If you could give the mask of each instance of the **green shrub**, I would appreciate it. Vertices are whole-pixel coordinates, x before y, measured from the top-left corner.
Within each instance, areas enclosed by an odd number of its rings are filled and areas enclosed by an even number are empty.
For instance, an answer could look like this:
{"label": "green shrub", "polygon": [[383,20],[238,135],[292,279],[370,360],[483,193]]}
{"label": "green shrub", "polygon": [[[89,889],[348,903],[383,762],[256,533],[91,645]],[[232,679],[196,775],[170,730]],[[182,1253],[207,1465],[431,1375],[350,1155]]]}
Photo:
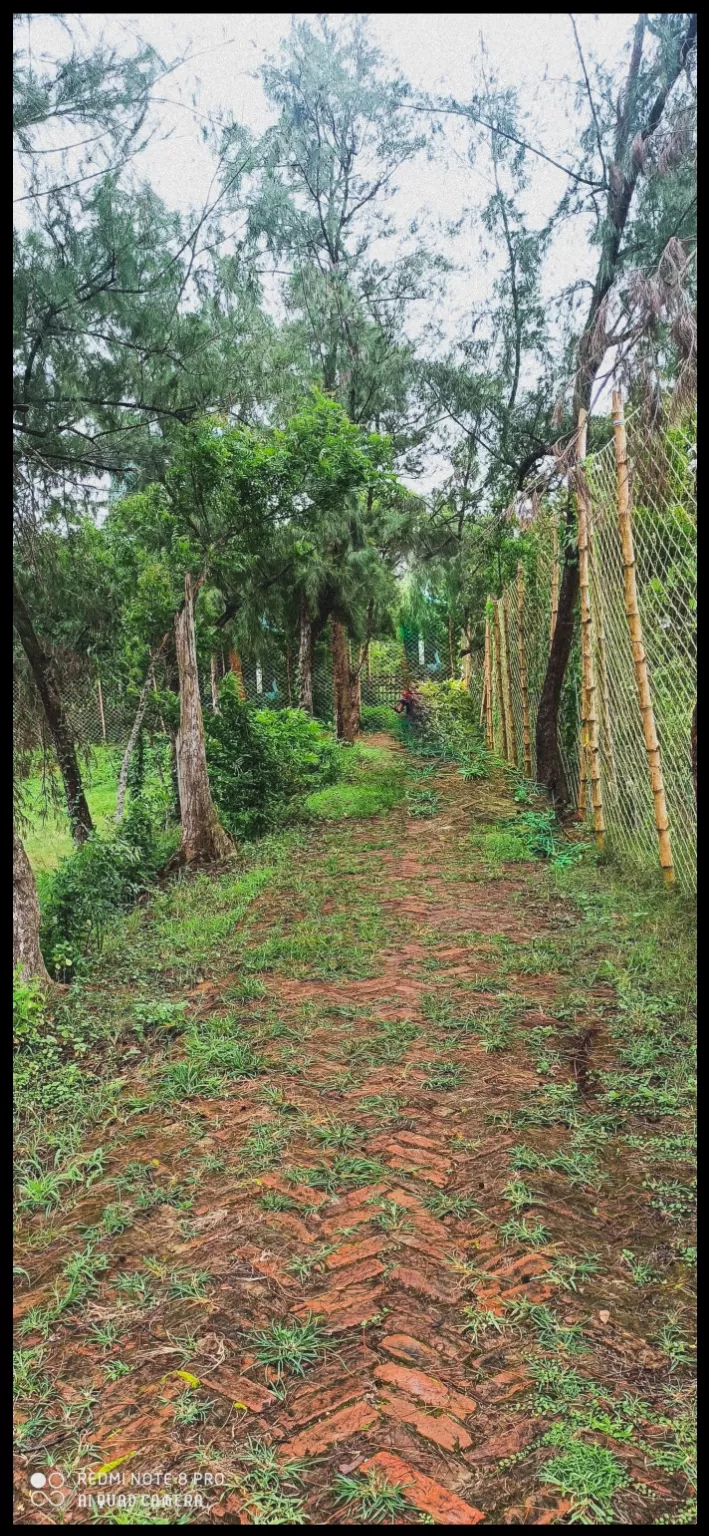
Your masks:
{"label": "green shrub", "polygon": [[129,908],[152,884],[163,857],[163,852],[155,837],[152,820],[145,806],[136,800],[129,808],[117,833],[109,839],[94,834],[61,863],[46,885],[46,896],[42,913],[41,944],[48,968],[59,980],[68,981],[86,955],[100,952],[107,926],[119,911]]}
{"label": "green shrub", "polygon": [[17,966],[13,973],[13,1039],[16,1046],[29,1045],[43,1032],[45,1021],[45,992],[41,984],[36,978],[25,979],[21,967]]}
{"label": "green shrub", "polygon": [[493,861],[510,862],[518,862],[530,859],[530,854],[523,839],[512,832],[495,831],[487,834],[484,840],[485,852]]}
{"label": "green shrub", "polygon": [[205,721],[208,767],[212,791],[225,827],[238,839],[256,837],[276,827],[292,814],[292,802],[324,785],[331,784],[340,776],[341,749],[306,712],[293,709],[256,711],[240,698],[233,680],[229,676],[220,689],[220,713],[211,715]]}
{"label": "green shrub", "polygon": [[440,683],[429,682],[420,684],[418,690],[422,706],[422,720],[418,723],[402,722],[403,728],[400,732],[419,752],[461,763],[470,777],[478,777],[486,771],[485,745],[479,724],[478,710],[472,697],[462,681],[450,680]]}
{"label": "green shrub", "polygon": [[395,732],[399,724],[399,717],[392,707],[383,705],[373,706],[363,705],[361,709],[361,729],[364,733],[368,731],[377,732]]}

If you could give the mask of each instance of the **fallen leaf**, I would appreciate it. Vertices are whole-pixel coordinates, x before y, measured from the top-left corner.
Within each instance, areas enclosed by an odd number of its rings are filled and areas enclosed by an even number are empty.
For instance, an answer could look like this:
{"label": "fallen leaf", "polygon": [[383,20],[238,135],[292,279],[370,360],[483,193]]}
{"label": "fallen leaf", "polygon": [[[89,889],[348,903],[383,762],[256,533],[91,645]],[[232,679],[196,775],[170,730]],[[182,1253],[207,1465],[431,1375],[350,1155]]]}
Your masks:
{"label": "fallen leaf", "polygon": [[610,1319],[610,1312],[606,1310],[601,1310],[598,1315],[601,1322],[604,1325],[608,1323]]}
{"label": "fallen leaf", "polygon": [[191,1386],[195,1388],[199,1387],[200,1383],[199,1379],[189,1372],[178,1370],[175,1374],[186,1382]]}

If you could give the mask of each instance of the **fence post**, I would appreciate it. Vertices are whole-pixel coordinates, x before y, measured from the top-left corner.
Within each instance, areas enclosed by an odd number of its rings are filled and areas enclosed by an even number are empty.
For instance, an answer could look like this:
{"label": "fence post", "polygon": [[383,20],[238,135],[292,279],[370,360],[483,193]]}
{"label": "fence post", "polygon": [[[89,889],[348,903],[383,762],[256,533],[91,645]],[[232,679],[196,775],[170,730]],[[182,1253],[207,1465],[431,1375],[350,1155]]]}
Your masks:
{"label": "fence post", "polygon": [[558,614],[559,579],[558,532],[558,520],[555,516],[553,523],[553,556],[551,602],[550,636],[549,641],[549,649],[551,650]]}
{"label": "fence post", "polygon": [[491,660],[490,652],[491,648],[490,617],[486,612],[485,631],[484,670],[485,674],[486,726],[486,742],[487,748],[490,752],[494,752],[494,734],[493,730]]}
{"label": "fence post", "polygon": [[509,760],[517,769],[517,747],[512,695],[512,681],[509,642],[509,634],[505,609],[504,595],[500,602],[500,627],[504,666],[504,680],[506,691],[506,701],[508,720],[508,732]]}
{"label": "fence post", "polygon": [[518,643],[520,666],[520,676],[522,699],[524,770],[526,776],[531,779],[532,771],[531,742],[525,644],[524,637],[524,589],[523,566],[521,560],[517,565],[518,629]]}
{"label": "fence post", "polygon": [[522,691],[522,746],[525,757],[525,778],[530,780],[533,773],[531,766],[531,734],[529,734],[529,695],[526,689],[525,613],[525,572],[521,561],[517,561],[517,648],[519,648],[519,678]]}
{"label": "fence post", "polygon": [[495,599],[493,612],[494,626],[495,674],[497,689],[502,749],[502,755],[507,761],[509,756],[503,683],[500,631],[499,608],[499,599]]}
{"label": "fence post", "polygon": [[638,610],[634,547],[628,477],[627,447],[622,397],[619,391],[613,391],[612,403],[617,479],[618,519],[623,562],[625,607],[634,665],[640,711],[654,805],[654,814],[658,840],[660,862],[666,884],[674,882],[674,871],[659,744],[657,738],[640,615]]}
{"label": "fence post", "polygon": [[595,678],[594,674],[589,581],[588,490],[581,466],[586,456],[587,430],[587,412],[582,408],[579,412],[576,450],[579,575],[581,622],[582,682],[582,742],[590,781],[594,828],[597,845],[602,850],[604,846],[605,835],[599,753]]}

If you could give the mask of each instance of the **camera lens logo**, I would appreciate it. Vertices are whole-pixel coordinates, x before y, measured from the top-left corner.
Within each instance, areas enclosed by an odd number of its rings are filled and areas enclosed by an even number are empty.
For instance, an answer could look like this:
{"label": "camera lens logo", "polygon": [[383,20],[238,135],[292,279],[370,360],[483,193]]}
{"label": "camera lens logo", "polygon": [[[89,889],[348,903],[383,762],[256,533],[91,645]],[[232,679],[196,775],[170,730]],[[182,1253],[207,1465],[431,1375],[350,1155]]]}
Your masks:
{"label": "camera lens logo", "polygon": [[36,1506],[47,1506],[51,1508],[58,1509],[62,1507],[68,1495],[69,1491],[66,1487],[64,1474],[54,1467],[48,1474],[39,1471],[31,1474],[30,1479],[32,1504]]}

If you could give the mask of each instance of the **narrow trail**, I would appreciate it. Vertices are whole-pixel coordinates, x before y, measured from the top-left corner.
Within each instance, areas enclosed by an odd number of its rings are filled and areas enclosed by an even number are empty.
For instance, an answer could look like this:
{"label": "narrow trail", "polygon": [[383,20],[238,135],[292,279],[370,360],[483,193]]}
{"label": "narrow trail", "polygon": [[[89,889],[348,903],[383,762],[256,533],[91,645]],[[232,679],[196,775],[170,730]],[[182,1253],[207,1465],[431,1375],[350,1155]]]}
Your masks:
{"label": "narrow trail", "polygon": [[[96,1226],[108,1199],[131,1206],[133,1220],[101,1243],[108,1261],[75,1321],[65,1315],[51,1345],[58,1394],[72,1429],[74,1463],[187,1474],[228,1473],[216,1487],[202,1482],[205,1523],[366,1523],[364,1506],[344,1502],[342,1478],[360,1480],[372,1469],[401,1490],[396,1523],[549,1524],[566,1520],[572,1501],[543,1479],[556,1386],[577,1379],[652,1404],[668,1361],[645,1339],[652,1320],[637,1289],[618,1267],[619,1250],[658,1241],[631,1155],[578,1136],[594,1106],[594,1073],[613,1059],[604,1019],[613,994],[600,983],[584,996],[564,960],[564,940],[578,919],[570,902],[541,885],[537,864],[513,865],[492,880],[469,852],[469,833],[510,812],[503,784],[465,784],[453,768],[425,780],[441,799],[436,815],[413,819],[403,804],[380,817],[318,827],[239,921],[214,923],[210,961],[181,993],[196,1023],[234,1016],[259,1049],[263,1066],[226,1098],[188,1092],[166,1104],[146,1095],[156,1059],[126,1063],[126,1092],[144,1112],[119,1117],[99,1134],[108,1154],[103,1173],[57,1227],[52,1245],[19,1257],[33,1278],[17,1309],[19,1318],[44,1301],[79,1233]],[[615,1503],[624,1523],[651,1522],[682,1499],[671,1470],[658,1472],[607,1414],[596,1439],[612,1448],[626,1479]],[[299,1472],[269,1481],[239,1456],[249,1439],[277,1447],[279,1465],[303,1463]],[[23,1499],[29,1456],[17,1476],[21,1524],[48,1520]],[[66,1463],[66,1432],[54,1436],[57,1463]],[[90,1428],[75,1410],[82,1396],[91,1400]],[[75,1501],[64,1518],[96,1520]],[[135,1191],[162,1190],[160,1199],[134,1202]],[[280,1357],[276,1324],[287,1330]],[[167,973],[165,995],[179,994]],[[371,745],[397,751],[384,737]]]}

